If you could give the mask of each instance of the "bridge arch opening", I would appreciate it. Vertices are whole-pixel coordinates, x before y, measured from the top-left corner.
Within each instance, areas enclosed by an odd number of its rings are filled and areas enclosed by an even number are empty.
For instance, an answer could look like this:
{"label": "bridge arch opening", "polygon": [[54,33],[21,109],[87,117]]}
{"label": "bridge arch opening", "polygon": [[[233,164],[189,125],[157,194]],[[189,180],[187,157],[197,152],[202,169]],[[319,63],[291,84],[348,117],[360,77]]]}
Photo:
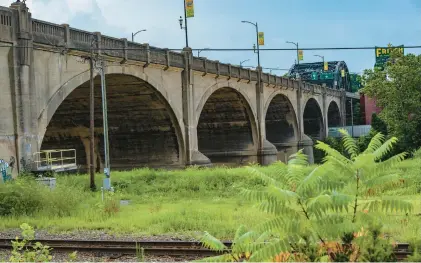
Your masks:
{"label": "bridge arch opening", "polygon": [[247,101],[239,92],[231,88],[225,87],[219,89],[212,93],[205,103],[199,117],[197,128],[198,145],[199,151],[208,157],[213,164],[239,165],[257,161],[257,151],[255,143],[256,129],[253,114]]}
{"label": "bridge arch opening", "polygon": [[334,101],[333,101],[329,104],[327,117],[328,119],[328,127],[339,127],[341,124],[341,117],[339,108],[336,102]]}
{"label": "bridge arch opening", "polygon": [[[111,167],[115,169],[130,169],[147,166],[151,167],[166,166],[179,166],[184,162],[182,136],[173,111],[163,96],[149,83],[135,76],[122,74],[106,74],[107,98],[110,152]],[[89,80],[73,90],[62,102],[55,112],[48,124],[41,146],[41,150],[75,148],[77,156],[77,164],[81,166],[82,171],[87,169],[90,162],[89,146],[90,108],[89,103],[90,85]],[[104,153],[101,84],[100,75],[94,78],[95,88],[95,141],[96,167],[98,172],[103,167]]]}
{"label": "bridge arch opening", "polygon": [[304,134],[314,139],[319,139],[317,140],[323,139],[324,135],[323,115],[322,112],[318,103],[314,98],[310,98],[306,103],[303,115],[304,129]]}
{"label": "bridge arch opening", "polygon": [[282,146],[286,146],[291,143],[297,141],[297,133],[298,128],[296,116],[294,109],[290,101],[285,95],[281,94],[277,94],[270,102],[266,112],[265,122],[266,132],[266,139],[273,144],[278,148]]}

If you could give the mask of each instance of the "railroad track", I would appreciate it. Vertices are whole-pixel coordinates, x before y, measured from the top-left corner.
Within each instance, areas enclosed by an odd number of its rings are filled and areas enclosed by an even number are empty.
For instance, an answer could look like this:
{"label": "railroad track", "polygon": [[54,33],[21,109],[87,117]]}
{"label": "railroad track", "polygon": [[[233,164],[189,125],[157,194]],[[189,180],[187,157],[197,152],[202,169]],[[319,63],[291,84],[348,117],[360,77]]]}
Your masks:
{"label": "railroad track", "polygon": [[[132,255],[136,254],[137,248],[143,248],[145,254],[159,256],[199,256],[203,257],[217,255],[219,253],[203,247],[200,242],[188,241],[136,241],[138,242],[130,241],[104,241],[94,240],[90,241],[82,240],[35,240],[31,243],[39,242],[52,248],[54,251],[67,252],[77,251],[82,252],[90,252],[119,254]],[[12,242],[15,239],[0,239],[0,249],[12,249]],[[231,242],[223,242],[229,247],[231,246]]]}
{"label": "railroad track", "polygon": [[[90,241],[84,240],[35,240],[31,243],[40,242],[44,245],[50,246],[54,251],[65,252],[74,252],[72,251],[99,253],[104,253],[124,255],[135,255],[138,248],[143,248],[145,254],[157,256],[170,256],[174,257],[189,256],[202,257],[218,255],[219,253],[203,247],[200,242],[188,241],[106,241],[94,240]],[[395,247],[395,254],[398,260],[403,260],[410,254],[409,249],[409,244],[401,243]],[[15,239],[0,239],[0,249],[12,249],[12,242]],[[231,247],[232,243],[228,241],[224,242],[224,243],[228,248]]]}

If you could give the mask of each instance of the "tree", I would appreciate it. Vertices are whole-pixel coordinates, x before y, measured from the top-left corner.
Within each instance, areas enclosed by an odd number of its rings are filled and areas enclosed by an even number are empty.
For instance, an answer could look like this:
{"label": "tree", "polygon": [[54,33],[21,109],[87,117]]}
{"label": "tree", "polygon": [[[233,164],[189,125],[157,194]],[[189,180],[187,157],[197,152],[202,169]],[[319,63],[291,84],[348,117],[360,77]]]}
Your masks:
{"label": "tree", "polygon": [[421,146],[421,133],[418,132],[421,128],[421,55],[417,55],[409,54],[404,56],[392,50],[390,58],[383,70],[377,69],[365,70],[363,77],[363,87],[362,92],[370,97],[375,98],[378,105],[383,109],[380,115],[381,119],[387,124],[389,135],[397,137],[406,150],[413,150]]}
{"label": "tree", "polygon": [[[394,156],[384,161],[380,160],[389,152],[397,139],[393,137],[385,141],[384,136],[380,133],[375,135],[364,152],[360,153],[355,140],[344,130],[340,130],[343,136],[342,142],[348,154],[349,159],[320,140],[315,147],[326,153],[324,164],[316,167],[309,166],[306,156],[300,151],[286,164],[276,163],[276,173],[268,175],[252,167],[248,167],[251,174],[258,177],[268,185],[264,190],[243,190],[242,193],[246,198],[260,202],[260,208],[264,211],[272,214],[276,217],[269,220],[256,227],[256,232],[269,233],[275,237],[266,245],[251,252],[250,260],[262,261],[271,260],[281,253],[287,253],[293,251],[304,251],[299,254],[301,260],[308,261],[319,261],[326,258],[327,254],[321,253],[314,246],[320,243],[324,247],[330,245],[328,241],[349,236],[363,228],[367,228],[367,223],[377,218],[366,214],[364,209],[374,214],[380,211],[411,211],[413,205],[409,202],[395,197],[384,196],[381,194],[385,188],[400,181],[402,177],[398,167],[406,154],[402,153]],[[362,195],[371,190],[379,193],[376,197],[366,202],[362,205],[360,200]],[[351,255],[345,250],[341,249],[342,257]],[[333,260],[337,255],[329,255]]]}
{"label": "tree", "polygon": [[385,135],[389,134],[388,133],[387,129],[387,125],[382,119],[378,117],[376,113],[373,113],[372,116],[372,120],[371,125],[372,129],[376,132],[379,132]]}

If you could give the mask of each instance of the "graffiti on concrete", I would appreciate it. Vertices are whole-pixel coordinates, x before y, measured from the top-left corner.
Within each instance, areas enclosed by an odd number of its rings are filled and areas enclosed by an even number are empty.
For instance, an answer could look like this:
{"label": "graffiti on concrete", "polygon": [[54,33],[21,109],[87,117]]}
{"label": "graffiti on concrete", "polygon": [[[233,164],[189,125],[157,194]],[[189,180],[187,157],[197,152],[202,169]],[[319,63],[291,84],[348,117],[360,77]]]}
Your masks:
{"label": "graffiti on concrete", "polygon": [[12,159],[11,157],[11,161],[13,161],[12,166],[11,168],[10,163],[11,162],[7,162],[2,159],[0,159],[0,171],[2,175],[2,178],[3,182],[6,182],[12,179],[12,174],[11,172],[14,165],[14,158]]}
{"label": "graffiti on concrete", "polygon": [[30,172],[31,170],[31,160],[29,159],[27,160],[22,157],[20,160],[20,165],[22,173],[23,172]]}

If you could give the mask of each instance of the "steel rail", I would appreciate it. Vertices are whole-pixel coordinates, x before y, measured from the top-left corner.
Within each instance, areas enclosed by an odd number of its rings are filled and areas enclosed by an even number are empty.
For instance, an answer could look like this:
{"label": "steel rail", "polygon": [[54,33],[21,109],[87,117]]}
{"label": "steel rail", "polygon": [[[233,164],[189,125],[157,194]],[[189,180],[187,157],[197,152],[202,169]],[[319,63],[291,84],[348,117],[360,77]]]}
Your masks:
{"label": "steel rail", "polygon": [[[218,255],[222,253],[220,252],[213,251],[203,247],[201,243],[197,241],[130,241],[78,240],[39,239],[31,241],[31,244],[38,242],[48,246],[54,250],[52,251],[67,252],[71,252],[75,251],[82,252],[90,252],[131,255],[135,255],[138,248],[143,248],[144,253],[148,255],[161,256],[196,256],[201,257]],[[396,256],[398,260],[402,260],[411,254],[408,243],[398,243],[394,250]],[[0,241],[0,249],[12,249],[12,242],[16,239],[2,238]],[[224,243],[229,249],[233,243],[226,240]]]}

